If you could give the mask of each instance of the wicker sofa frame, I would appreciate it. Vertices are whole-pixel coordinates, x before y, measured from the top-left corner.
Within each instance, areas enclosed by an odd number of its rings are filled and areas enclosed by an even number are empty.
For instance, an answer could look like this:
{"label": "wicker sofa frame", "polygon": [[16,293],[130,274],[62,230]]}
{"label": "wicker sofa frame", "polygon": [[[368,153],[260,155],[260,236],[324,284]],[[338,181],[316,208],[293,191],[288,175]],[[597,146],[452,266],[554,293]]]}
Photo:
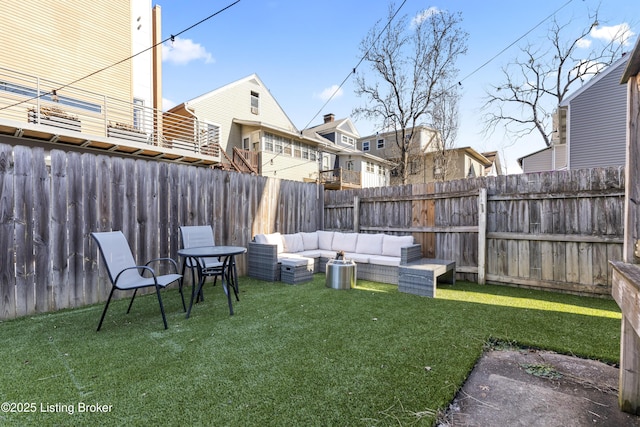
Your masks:
{"label": "wicker sofa frame", "polygon": [[[280,281],[281,275],[281,266],[278,260],[277,245],[250,242],[248,248],[248,276],[258,279],[272,282]],[[398,285],[399,266],[392,266],[369,263],[357,263],[357,277],[358,279]],[[400,265],[419,260],[422,256],[421,244],[414,244],[409,246],[403,247],[401,249]],[[314,259],[314,273],[325,273],[326,264],[330,258],[320,257]]]}

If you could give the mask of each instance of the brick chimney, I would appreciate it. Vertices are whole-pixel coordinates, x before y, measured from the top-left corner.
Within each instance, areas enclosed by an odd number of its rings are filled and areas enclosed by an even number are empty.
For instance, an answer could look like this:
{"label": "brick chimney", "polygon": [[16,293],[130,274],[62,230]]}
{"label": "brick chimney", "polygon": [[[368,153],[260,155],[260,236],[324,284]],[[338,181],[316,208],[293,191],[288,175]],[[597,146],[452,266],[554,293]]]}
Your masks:
{"label": "brick chimney", "polygon": [[326,114],[322,117],[324,117],[324,121],[325,125],[327,123],[334,122],[335,117],[333,113],[328,113],[330,114]]}

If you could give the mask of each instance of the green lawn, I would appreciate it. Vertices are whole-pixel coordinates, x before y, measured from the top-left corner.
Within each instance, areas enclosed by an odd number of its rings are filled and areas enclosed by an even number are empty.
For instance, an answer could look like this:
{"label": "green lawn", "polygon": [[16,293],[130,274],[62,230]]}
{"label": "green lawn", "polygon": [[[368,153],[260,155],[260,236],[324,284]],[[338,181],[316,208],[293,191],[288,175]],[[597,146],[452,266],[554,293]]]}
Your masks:
{"label": "green lawn", "polygon": [[[618,363],[621,314],[615,301],[460,282],[453,286],[440,286],[436,300],[397,292],[396,286],[360,281],[357,289],[342,291],[325,288],[323,275],[316,275],[312,282],[295,286],[240,278],[241,300],[235,304],[236,314],[230,318],[221,287],[205,286],[205,301],[195,306],[190,319],[185,318],[176,288],[163,293],[169,328],[164,331],[155,295],[138,297],[129,316],[125,314],[128,299],[113,302],[100,332],[95,332],[103,304],[0,323],[0,335],[3,345],[0,396],[20,413],[0,411],[0,425],[93,425],[340,426],[433,425],[437,411],[444,410],[462,384],[490,339]],[[83,405],[99,405],[108,412],[79,412]]]}

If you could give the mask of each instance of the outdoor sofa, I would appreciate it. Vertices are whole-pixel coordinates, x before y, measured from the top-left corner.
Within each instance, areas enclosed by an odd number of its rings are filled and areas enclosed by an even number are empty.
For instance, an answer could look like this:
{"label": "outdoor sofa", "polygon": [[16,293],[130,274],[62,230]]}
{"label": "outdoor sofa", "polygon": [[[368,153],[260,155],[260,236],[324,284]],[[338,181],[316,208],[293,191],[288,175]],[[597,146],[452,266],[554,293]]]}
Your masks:
{"label": "outdoor sofa", "polygon": [[357,265],[357,279],[393,284],[398,284],[399,266],[422,258],[421,246],[414,243],[413,236],[400,236],[378,233],[374,234],[364,233],[349,233],[334,231],[317,231],[288,234],[273,233],[256,235],[248,247],[248,276],[269,281],[281,281],[281,263],[285,260],[307,260],[309,269],[316,273],[320,272],[324,273],[326,264],[329,260],[335,258],[339,251],[344,251],[345,258],[354,261]]}

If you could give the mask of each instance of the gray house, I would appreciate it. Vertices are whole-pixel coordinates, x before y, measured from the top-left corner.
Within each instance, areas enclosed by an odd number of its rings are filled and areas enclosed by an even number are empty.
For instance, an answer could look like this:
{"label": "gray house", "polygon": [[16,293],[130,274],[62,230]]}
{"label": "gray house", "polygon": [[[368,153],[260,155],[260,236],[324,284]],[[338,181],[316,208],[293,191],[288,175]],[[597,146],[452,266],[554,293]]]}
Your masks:
{"label": "gray house", "polygon": [[623,166],[625,162],[626,122],[626,86],[619,84],[628,60],[628,55],[624,55],[561,102],[554,115],[553,125],[552,146],[520,158],[518,162],[525,173],[553,170],[574,169],[614,166]]}

